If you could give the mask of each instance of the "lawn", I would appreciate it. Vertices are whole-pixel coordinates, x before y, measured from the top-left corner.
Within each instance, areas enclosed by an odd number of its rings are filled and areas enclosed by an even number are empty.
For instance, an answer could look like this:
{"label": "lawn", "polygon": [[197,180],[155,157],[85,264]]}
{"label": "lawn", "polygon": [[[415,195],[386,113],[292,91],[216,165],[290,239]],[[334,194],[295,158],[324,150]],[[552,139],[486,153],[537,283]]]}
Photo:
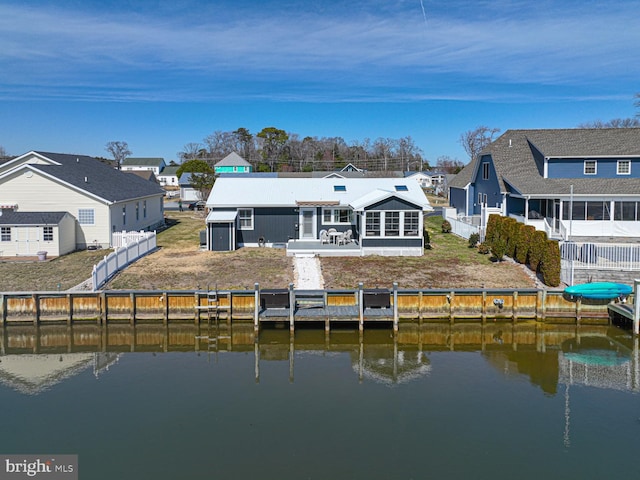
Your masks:
{"label": "lawn", "polygon": [[[199,250],[199,232],[205,228],[203,212],[172,212],[166,212],[168,227],[158,234],[158,250],[139,260],[115,277],[106,285],[105,289],[193,289],[197,288],[252,289],[256,281],[263,288],[283,288],[294,281],[292,257],[287,257],[284,249],[260,248],[242,248],[234,252],[212,252]],[[441,233],[441,217],[428,217],[426,223],[431,239],[432,249],[426,250],[423,257],[320,257],[326,288],[356,288],[360,281],[367,287],[390,287],[395,280],[401,288],[501,288],[534,287],[534,282],[523,267],[509,262],[493,263],[487,255],[479,255],[476,249],[468,248],[467,241],[454,235]],[[93,265],[110,251],[78,252],[45,262],[0,262],[0,291],[67,290],[90,277]]]}

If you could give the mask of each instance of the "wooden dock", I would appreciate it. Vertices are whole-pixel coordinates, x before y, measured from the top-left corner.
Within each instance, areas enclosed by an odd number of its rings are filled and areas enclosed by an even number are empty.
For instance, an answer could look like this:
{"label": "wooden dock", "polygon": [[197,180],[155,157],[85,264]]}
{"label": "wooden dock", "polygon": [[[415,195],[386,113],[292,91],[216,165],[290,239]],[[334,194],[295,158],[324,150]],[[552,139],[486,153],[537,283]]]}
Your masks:
{"label": "wooden dock", "polygon": [[640,335],[640,301],[637,301],[640,284],[640,280],[636,279],[634,282],[634,304],[624,303],[610,303],[608,306],[609,315],[614,318],[616,317],[628,320],[630,320],[632,324],[632,330],[635,335]]}
{"label": "wooden dock", "polygon": [[522,289],[428,289],[418,290],[400,289],[396,283],[390,288],[366,288],[361,283],[356,289],[328,290],[294,290],[293,285],[279,289],[262,289],[256,284],[252,290],[109,291],[89,292],[0,292],[0,327],[7,325],[88,324],[156,324],[191,323],[195,325],[237,321],[252,322],[256,331],[264,324],[283,324],[293,330],[296,325],[321,324],[327,330],[337,324],[355,324],[361,331],[367,326],[388,323],[396,332],[400,323],[474,323],[505,322],[520,323],[533,321],[553,324],[600,325],[609,323],[610,311],[606,302],[573,301],[558,290]]}

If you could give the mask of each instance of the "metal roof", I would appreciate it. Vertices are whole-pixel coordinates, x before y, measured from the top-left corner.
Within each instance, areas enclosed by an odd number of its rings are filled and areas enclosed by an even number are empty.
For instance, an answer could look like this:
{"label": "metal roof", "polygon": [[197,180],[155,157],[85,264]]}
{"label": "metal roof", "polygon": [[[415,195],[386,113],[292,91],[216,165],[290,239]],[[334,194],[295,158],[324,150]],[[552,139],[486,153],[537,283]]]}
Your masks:
{"label": "metal roof", "polygon": [[[207,206],[211,208],[238,207],[285,206],[295,206],[301,204],[331,204],[348,206],[357,201],[361,202],[363,198],[370,199],[372,203],[391,196],[395,196],[428,210],[432,208],[423,192],[415,180],[394,178],[294,178],[248,177],[242,178],[221,176],[216,181],[207,202]],[[396,192],[395,185],[406,185],[407,191]]]}

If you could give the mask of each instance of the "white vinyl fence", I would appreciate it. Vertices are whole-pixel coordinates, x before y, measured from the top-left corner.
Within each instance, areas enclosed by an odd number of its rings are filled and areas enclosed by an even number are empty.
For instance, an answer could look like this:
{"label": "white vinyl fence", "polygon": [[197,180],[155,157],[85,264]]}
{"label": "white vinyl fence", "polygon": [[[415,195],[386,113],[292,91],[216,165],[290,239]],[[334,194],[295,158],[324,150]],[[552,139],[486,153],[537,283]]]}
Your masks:
{"label": "white vinyl fence", "polygon": [[624,244],[577,242],[560,242],[561,264],[561,281],[569,285],[573,285],[573,280],[576,272],[582,270],[640,271],[640,244]]}
{"label": "white vinyl fence", "polygon": [[101,288],[113,275],[133,262],[156,248],[156,232],[122,232],[125,233],[132,233],[133,236],[121,235],[124,240],[120,239],[117,241],[122,241],[122,246],[115,246],[116,240],[116,234],[113,235],[115,250],[94,266],[92,275],[93,289],[95,291]]}

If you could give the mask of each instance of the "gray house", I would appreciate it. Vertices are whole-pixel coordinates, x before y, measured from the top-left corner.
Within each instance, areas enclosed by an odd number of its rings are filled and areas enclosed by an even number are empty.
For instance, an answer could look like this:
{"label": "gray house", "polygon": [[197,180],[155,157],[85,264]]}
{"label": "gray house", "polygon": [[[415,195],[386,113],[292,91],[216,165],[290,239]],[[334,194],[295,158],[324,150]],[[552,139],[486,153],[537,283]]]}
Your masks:
{"label": "gray house", "polygon": [[287,247],[287,254],[312,253],[324,255],[368,255],[372,254],[417,256],[423,254],[423,212],[433,210],[416,181],[399,178],[286,178],[268,176],[260,177],[250,176],[243,178],[221,176],[216,182],[206,203],[210,211],[207,220],[207,245],[209,250],[228,251],[244,246],[264,246]]}

